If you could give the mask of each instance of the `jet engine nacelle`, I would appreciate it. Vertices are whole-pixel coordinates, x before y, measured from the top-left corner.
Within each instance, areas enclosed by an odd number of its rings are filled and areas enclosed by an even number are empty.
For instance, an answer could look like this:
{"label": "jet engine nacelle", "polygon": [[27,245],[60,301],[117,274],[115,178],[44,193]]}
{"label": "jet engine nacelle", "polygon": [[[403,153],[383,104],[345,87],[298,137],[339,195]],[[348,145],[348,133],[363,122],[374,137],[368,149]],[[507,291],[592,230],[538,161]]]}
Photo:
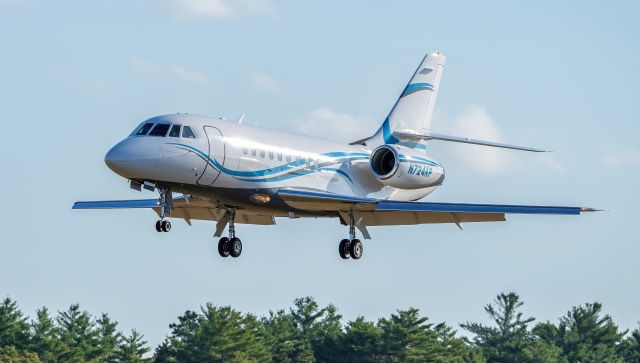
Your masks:
{"label": "jet engine nacelle", "polygon": [[386,185],[401,189],[418,189],[441,185],[444,179],[444,169],[441,164],[432,160],[423,153],[402,146],[385,144],[378,147],[371,154],[369,166],[372,173],[380,182]]}

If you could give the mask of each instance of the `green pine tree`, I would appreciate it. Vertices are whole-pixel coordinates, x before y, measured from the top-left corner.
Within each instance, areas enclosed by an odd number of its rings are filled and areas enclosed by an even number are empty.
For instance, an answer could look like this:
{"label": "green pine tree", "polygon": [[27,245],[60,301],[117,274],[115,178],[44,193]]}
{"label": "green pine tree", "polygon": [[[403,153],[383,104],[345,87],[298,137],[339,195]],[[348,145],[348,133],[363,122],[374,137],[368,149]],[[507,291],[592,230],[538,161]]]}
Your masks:
{"label": "green pine tree", "polygon": [[78,304],[73,304],[65,311],[60,312],[56,319],[59,329],[59,338],[64,348],[64,352],[60,355],[60,360],[66,362],[77,362],[90,361],[99,357],[100,350],[99,347],[99,331],[95,328],[95,324],[92,320],[91,316],[85,311],[81,311]]}
{"label": "green pine tree", "polygon": [[495,324],[495,326],[487,326],[482,324],[474,323],[461,324],[461,327],[475,335],[471,342],[474,346],[481,348],[484,356],[490,362],[524,362],[528,360],[524,350],[534,342],[528,330],[528,326],[534,319],[533,317],[523,318],[523,314],[517,310],[524,304],[516,293],[511,292],[509,293],[502,293],[498,295],[493,304],[486,305],[485,310],[491,319]]}
{"label": "green pine tree", "polygon": [[407,310],[399,310],[388,319],[380,319],[378,325],[382,330],[382,349],[381,360],[389,362],[440,362],[447,361],[448,355],[442,347],[438,345],[438,334],[433,328],[432,324],[427,323],[428,318],[419,316],[419,309],[411,308]]}
{"label": "green pine tree", "polygon": [[[114,361],[116,363],[143,363],[149,361],[143,356],[151,350],[147,347],[147,343],[144,339],[143,335],[134,329],[129,336],[121,335],[118,343]],[[113,360],[109,360],[110,363]]]}
{"label": "green pine tree", "polygon": [[36,311],[36,318],[31,324],[32,337],[30,347],[30,351],[37,353],[42,361],[46,363],[54,363],[60,361],[64,351],[64,347],[59,339],[59,331],[49,313],[47,308],[44,307]]}
{"label": "green pine tree", "polygon": [[[179,323],[170,325],[172,332],[162,349],[158,353],[162,354],[162,361],[193,362],[267,362],[271,360],[270,352],[265,343],[266,339],[264,331],[258,319],[249,314],[243,315],[230,307],[218,307],[208,304],[201,309],[201,314],[189,311],[179,318]],[[157,357],[156,362],[161,361]]]}
{"label": "green pine tree", "polygon": [[265,330],[266,342],[270,348],[273,361],[282,363],[299,362],[314,362],[313,351],[310,342],[304,339],[302,333],[297,327],[294,319],[291,314],[287,314],[283,309],[276,312],[270,312],[268,317],[261,319]]}
{"label": "green pine tree", "polygon": [[340,341],[341,353],[341,360],[345,362],[376,362],[381,360],[382,354],[382,338],[383,330],[374,323],[366,320],[362,316],[348,323],[342,336]]}
{"label": "green pine tree", "polygon": [[338,353],[338,342],[342,332],[341,320],[342,316],[337,313],[337,309],[332,304],[324,308],[320,308],[316,301],[310,297],[294,299],[294,308],[289,310],[294,322],[301,333],[304,340],[312,347],[314,360],[320,362],[325,362],[335,360]]}
{"label": "green pine tree", "polygon": [[637,327],[630,335],[630,336],[623,340],[619,347],[619,356],[623,358],[626,362],[640,362],[640,327]]}
{"label": "green pine tree", "polygon": [[117,330],[117,323],[111,320],[106,313],[103,313],[100,318],[96,320],[96,325],[98,333],[98,343],[96,355],[100,361],[111,362],[115,360],[116,352],[121,335]]}
{"label": "green pine tree", "polygon": [[27,319],[19,309],[16,302],[7,297],[2,302],[0,305],[0,347],[9,346],[14,346],[17,350],[21,350],[27,348],[30,340],[29,325]]}
{"label": "green pine tree", "polygon": [[597,303],[589,303],[582,306],[575,307],[560,319],[557,332],[556,344],[563,350],[563,353],[569,362],[585,362],[606,361],[614,362],[618,359],[616,350],[627,331],[620,332],[617,326],[609,315],[601,316],[602,304]]}
{"label": "green pine tree", "polygon": [[14,346],[10,345],[8,346],[0,347],[0,362],[5,363],[40,363],[42,362],[39,357],[38,354],[31,352],[19,350]]}

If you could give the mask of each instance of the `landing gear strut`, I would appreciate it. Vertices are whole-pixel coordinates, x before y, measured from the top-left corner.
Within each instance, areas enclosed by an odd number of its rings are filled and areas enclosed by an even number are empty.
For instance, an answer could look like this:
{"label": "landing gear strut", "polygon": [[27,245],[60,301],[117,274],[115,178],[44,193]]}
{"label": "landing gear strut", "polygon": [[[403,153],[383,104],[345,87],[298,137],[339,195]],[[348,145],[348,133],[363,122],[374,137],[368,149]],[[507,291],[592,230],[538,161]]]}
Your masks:
{"label": "landing gear strut", "polygon": [[[228,220],[229,228],[229,237],[223,237],[219,239],[218,244],[218,252],[221,257],[226,257],[230,256],[235,258],[240,256],[242,251],[242,243],[240,239],[236,237],[235,232],[235,208],[231,208],[225,215],[222,220],[225,224]],[[223,220],[227,219],[227,221]]]}
{"label": "landing gear strut", "polygon": [[339,244],[339,254],[341,258],[346,259],[352,258],[352,259],[356,260],[361,258],[364,251],[362,242],[356,238],[355,225],[355,221],[353,216],[350,212],[349,217],[349,239],[343,239]]}
{"label": "landing gear strut", "polygon": [[160,207],[160,220],[156,221],[155,227],[157,232],[169,232],[171,229],[171,223],[165,219],[166,215],[170,214],[173,208],[172,201],[172,194],[170,188],[160,187],[158,188],[160,195],[158,203]]}

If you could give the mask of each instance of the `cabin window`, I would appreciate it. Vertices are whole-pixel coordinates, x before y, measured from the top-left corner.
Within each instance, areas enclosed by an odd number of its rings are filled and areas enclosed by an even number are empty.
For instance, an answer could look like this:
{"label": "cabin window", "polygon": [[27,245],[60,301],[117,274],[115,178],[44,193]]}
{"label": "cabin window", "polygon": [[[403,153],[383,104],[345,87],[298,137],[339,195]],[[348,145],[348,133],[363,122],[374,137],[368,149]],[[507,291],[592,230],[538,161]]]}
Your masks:
{"label": "cabin window", "polygon": [[195,139],[196,137],[192,130],[189,126],[184,126],[182,132],[182,137],[185,138],[190,138]]}
{"label": "cabin window", "polygon": [[248,153],[248,149],[246,147],[242,147],[242,149],[243,155],[247,155]]}
{"label": "cabin window", "polygon": [[256,150],[257,149],[252,149],[251,152],[252,156],[254,156],[255,157],[257,153]]}
{"label": "cabin window", "polygon": [[274,159],[274,155],[273,151],[270,150],[268,153],[269,157],[269,159],[273,160]]}
{"label": "cabin window", "polygon": [[266,150],[262,149],[260,151],[260,157],[264,159],[265,157],[265,151]]}
{"label": "cabin window", "polygon": [[291,156],[292,155],[288,154],[286,156],[286,160],[289,164],[291,161]]}
{"label": "cabin window", "polygon": [[282,161],[282,153],[278,152],[277,155],[278,161]]}
{"label": "cabin window", "polygon": [[169,133],[169,137],[179,137],[180,135],[181,125],[174,124],[171,128]]}
{"label": "cabin window", "polygon": [[165,137],[169,129],[170,125],[168,124],[156,124],[149,134],[149,136],[156,136]]}
{"label": "cabin window", "polygon": [[136,134],[137,135],[146,135],[154,124],[152,123],[145,123],[138,131]]}

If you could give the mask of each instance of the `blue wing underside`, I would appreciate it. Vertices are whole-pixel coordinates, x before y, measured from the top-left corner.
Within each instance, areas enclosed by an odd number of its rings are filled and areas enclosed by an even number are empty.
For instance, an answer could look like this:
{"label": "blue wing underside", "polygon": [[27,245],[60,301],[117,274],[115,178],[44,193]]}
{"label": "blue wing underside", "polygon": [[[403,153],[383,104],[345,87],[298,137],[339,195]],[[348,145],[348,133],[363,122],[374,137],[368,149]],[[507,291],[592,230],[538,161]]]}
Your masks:
{"label": "blue wing underside", "polygon": [[[293,189],[281,189],[276,196],[294,210],[332,215],[347,215],[352,212],[358,214],[366,226],[387,225],[401,225],[439,223],[454,223],[458,225],[469,222],[481,222],[504,221],[506,214],[561,215],[579,215],[583,212],[594,211],[588,208],[561,206],[513,205],[425,202],[419,202],[384,200],[334,194],[320,191]],[[108,209],[151,208],[158,211],[158,199],[142,199],[140,200],[128,200],[76,202],[72,209]],[[169,217],[215,220],[221,215],[214,205],[190,204],[176,201],[173,202],[176,207]],[[267,220],[260,219],[258,224],[272,224]],[[253,217],[246,222],[258,221],[257,217]]]}

